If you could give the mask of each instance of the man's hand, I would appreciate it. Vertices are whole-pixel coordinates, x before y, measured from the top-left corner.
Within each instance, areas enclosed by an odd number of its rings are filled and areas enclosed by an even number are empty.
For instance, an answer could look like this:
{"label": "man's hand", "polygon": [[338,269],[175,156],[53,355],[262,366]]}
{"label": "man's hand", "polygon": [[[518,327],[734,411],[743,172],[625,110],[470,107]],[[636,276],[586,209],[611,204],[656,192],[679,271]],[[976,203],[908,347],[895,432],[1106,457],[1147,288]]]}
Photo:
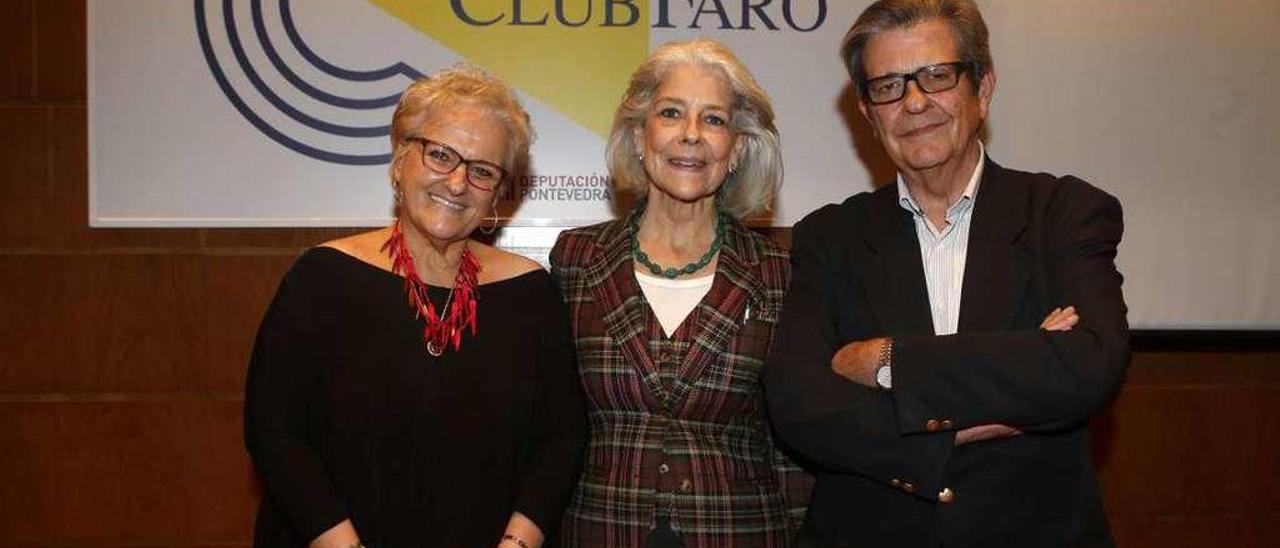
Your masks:
{"label": "man's hand", "polygon": [[870,387],[876,387],[876,370],[883,346],[888,343],[888,339],[883,337],[848,343],[835,353],[831,360],[831,367],[832,371],[856,383]]}
{"label": "man's hand", "polygon": [[1068,331],[1079,322],[1079,317],[1073,306],[1068,306],[1064,308],[1056,308],[1048,314],[1041,324],[1039,328],[1049,331]]}
{"label": "man's hand", "polygon": [[[974,442],[1011,437],[1023,434],[1022,430],[1003,424],[983,424],[959,430],[956,434],[954,445],[958,446]],[[1049,331],[1068,331],[1079,322],[1079,317],[1073,306],[1054,308],[1042,322],[1039,328]]]}
{"label": "man's hand", "polygon": [[987,440],[1011,437],[1020,435],[1024,432],[1016,428],[1002,424],[984,424],[966,428],[957,432],[954,442],[955,447],[975,442]]}

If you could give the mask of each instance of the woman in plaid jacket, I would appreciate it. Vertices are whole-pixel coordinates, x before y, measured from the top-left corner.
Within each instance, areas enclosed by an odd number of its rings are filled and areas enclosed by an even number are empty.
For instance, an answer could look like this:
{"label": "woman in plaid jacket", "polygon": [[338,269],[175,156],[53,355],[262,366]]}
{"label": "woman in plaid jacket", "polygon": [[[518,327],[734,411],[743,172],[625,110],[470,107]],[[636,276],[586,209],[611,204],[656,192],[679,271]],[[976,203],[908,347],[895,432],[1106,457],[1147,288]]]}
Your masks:
{"label": "woman in plaid jacket", "polygon": [[768,207],[782,175],[781,154],[770,101],[739,60],[721,44],[706,39],[665,44],[639,67],[617,112],[606,156],[617,189],[638,195],[639,206],[624,219],[564,232],[552,252],[551,266],[570,308],[582,383],[588,400],[591,438],[583,472],[562,525],[561,543],[568,547],[789,547],[803,514],[812,480],[779,451],[770,433],[759,378],[791,275],[786,252],[768,239],[750,231],[738,220]]}

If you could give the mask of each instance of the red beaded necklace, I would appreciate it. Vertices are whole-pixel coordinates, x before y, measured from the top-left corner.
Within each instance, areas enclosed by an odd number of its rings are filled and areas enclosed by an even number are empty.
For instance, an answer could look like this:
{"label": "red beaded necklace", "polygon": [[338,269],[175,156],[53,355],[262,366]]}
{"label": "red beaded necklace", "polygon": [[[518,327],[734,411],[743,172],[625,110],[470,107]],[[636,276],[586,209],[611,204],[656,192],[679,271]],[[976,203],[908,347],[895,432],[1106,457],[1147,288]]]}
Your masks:
{"label": "red beaded necklace", "polygon": [[479,263],[468,249],[464,248],[453,286],[443,307],[444,315],[439,314],[427,295],[428,286],[418,275],[413,258],[408,249],[398,220],[392,227],[390,236],[380,249],[391,256],[393,272],[404,277],[409,306],[414,312],[416,318],[426,318],[423,336],[427,351],[433,356],[441,356],[451,343],[455,351],[460,350],[461,337],[464,326],[469,326],[472,336],[476,336],[477,328],[476,300],[477,274],[480,270]]}

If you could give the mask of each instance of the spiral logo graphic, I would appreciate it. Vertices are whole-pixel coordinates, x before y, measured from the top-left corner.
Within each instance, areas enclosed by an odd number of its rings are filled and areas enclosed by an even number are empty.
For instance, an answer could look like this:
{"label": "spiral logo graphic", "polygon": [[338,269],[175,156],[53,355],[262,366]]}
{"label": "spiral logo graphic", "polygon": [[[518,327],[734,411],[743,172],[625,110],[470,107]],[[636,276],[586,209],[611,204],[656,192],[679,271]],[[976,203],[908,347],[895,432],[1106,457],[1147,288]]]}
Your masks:
{"label": "spiral logo graphic", "polygon": [[[340,3],[245,0],[193,0],[196,35],[210,72],[224,96],[247,122],[272,140],[293,151],[324,162],[358,166],[385,164],[391,159],[386,144],[390,120],[401,89],[435,67],[413,67],[401,60],[368,64],[381,68],[355,69],[316,53],[325,45],[333,53],[350,53],[337,47],[345,41],[361,40],[361,29],[351,28],[351,36],[334,34],[334,28],[312,35],[310,45],[295,15],[311,15],[334,22],[333,9],[345,7]],[[544,14],[541,24],[527,25],[519,18],[532,15],[513,8],[509,0],[368,0],[386,16],[425,39],[422,47],[443,50],[497,73],[523,93],[585,130],[604,138],[610,128],[613,108],[631,70],[644,58],[649,48],[648,4],[637,0],[609,0],[611,7],[593,10],[588,0],[572,21],[567,13]],[[473,16],[493,20],[512,18],[511,24],[476,25]],[[313,10],[302,14],[293,11],[299,5]],[[564,3],[556,2],[546,6],[569,9]]]}
{"label": "spiral logo graphic", "polygon": [[[385,150],[390,118],[399,98],[398,90],[423,75],[421,71],[402,62],[396,62],[375,70],[355,70],[339,66],[321,57],[309,46],[296,26],[290,0],[279,0],[275,17],[270,24],[264,13],[262,0],[250,0],[247,14],[237,8],[233,0],[214,1],[194,0],[195,26],[202,52],[211,73],[223,93],[245,120],[277,143],[305,156],[330,163],[361,166],[387,164],[391,158],[389,152],[359,152],[374,149]],[[323,75],[323,82],[309,81],[304,73]],[[251,54],[266,61],[265,66],[251,61]],[[242,28],[252,28],[252,35],[242,36]],[[282,52],[289,47],[288,57],[294,59],[293,67]],[[302,60],[307,66],[299,68],[297,60]]]}

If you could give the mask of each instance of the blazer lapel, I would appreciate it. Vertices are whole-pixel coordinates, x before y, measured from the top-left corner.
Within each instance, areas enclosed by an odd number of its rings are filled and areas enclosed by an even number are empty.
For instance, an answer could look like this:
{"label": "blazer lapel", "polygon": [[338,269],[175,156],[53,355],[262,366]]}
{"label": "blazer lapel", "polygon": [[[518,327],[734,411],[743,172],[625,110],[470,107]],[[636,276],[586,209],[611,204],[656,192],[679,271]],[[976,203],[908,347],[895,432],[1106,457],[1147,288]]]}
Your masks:
{"label": "blazer lapel", "polygon": [[934,334],[934,329],[919,245],[912,216],[900,206],[896,185],[889,185],[873,194],[869,211],[865,242],[875,253],[878,263],[870,265],[850,265],[858,272],[878,325],[888,334]]}
{"label": "blazer lapel", "polygon": [[705,368],[729,348],[745,319],[748,306],[758,309],[758,303],[764,303],[761,287],[763,283],[754,267],[760,260],[760,251],[747,233],[748,229],[736,221],[730,221],[720,253],[712,286],[689,319],[693,321],[689,335],[691,343],[679,366],[679,381],[675,385],[672,401],[677,410],[695,379],[700,378]]}
{"label": "blazer lapel", "polygon": [[634,267],[631,257],[631,232],[627,220],[623,219],[610,224],[597,238],[597,252],[592,258],[586,274],[600,309],[605,312],[602,320],[606,331],[612,338],[629,363],[636,364],[641,378],[647,390],[651,405],[660,407],[667,395],[657,375],[657,365],[650,356],[645,339],[646,329],[647,307],[635,278]]}
{"label": "blazer lapel", "polygon": [[1030,274],[1029,258],[1018,244],[1018,237],[1025,228],[1027,216],[1024,188],[1009,180],[1003,168],[988,158],[978,191],[971,223],[962,291],[958,330],[963,333],[1000,331],[1007,328],[1015,307],[1017,296],[1022,294]]}

